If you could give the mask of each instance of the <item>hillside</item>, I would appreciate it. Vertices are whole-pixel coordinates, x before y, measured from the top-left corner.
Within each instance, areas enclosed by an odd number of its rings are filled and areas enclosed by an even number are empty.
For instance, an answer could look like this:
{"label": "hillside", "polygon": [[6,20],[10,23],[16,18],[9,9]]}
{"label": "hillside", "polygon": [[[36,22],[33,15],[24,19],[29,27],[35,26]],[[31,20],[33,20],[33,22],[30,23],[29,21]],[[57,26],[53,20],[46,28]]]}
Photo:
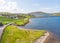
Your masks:
{"label": "hillside", "polygon": [[32,12],[28,14],[32,15],[35,19],[36,16],[36,18],[47,17],[51,15],[49,13],[41,12]]}
{"label": "hillside", "polygon": [[31,14],[47,14],[44,12],[30,12],[32,13],[28,13]]}
{"label": "hillside", "polygon": [[2,36],[1,43],[32,43],[37,39],[42,36],[45,36],[43,35],[47,32],[44,30],[28,30],[20,29],[15,26],[7,26],[4,31]]}
{"label": "hillside", "polygon": [[52,15],[59,16],[60,16],[60,13],[55,13]]}

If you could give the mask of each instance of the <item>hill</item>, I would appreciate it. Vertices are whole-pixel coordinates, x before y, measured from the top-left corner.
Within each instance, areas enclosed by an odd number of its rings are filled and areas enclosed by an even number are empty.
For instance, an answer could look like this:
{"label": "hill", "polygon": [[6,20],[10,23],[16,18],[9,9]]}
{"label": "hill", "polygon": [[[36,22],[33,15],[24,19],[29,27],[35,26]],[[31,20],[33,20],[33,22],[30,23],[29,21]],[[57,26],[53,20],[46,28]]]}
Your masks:
{"label": "hill", "polygon": [[60,16],[60,13],[53,13],[53,15],[58,16]]}
{"label": "hill", "polygon": [[32,13],[28,13],[31,14],[47,14],[44,12],[30,12]]}
{"label": "hill", "polygon": [[38,18],[43,17],[47,17],[51,14],[48,13],[42,12],[32,12],[28,14],[32,15],[32,16],[37,18],[40,17]]}

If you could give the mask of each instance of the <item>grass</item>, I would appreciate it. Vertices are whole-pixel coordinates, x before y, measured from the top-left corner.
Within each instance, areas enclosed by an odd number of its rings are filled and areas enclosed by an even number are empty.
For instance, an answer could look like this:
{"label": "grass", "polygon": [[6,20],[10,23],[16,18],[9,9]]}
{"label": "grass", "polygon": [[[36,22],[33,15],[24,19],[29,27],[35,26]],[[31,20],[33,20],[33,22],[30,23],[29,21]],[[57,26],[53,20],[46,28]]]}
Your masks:
{"label": "grass", "polygon": [[19,19],[16,19],[8,18],[4,16],[0,16],[0,20],[2,23],[2,24],[6,25],[8,23],[13,22],[17,25],[23,25],[25,24],[30,20],[27,18],[21,19],[23,18]]}
{"label": "grass", "polygon": [[10,26],[6,27],[4,31],[2,36],[1,43],[32,43],[38,38],[42,36],[43,36],[46,31],[42,30],[28,30],[20,29],[15,26]]}
{"label": "grass", "polygon": [[29,22],[29,19],[27,18],[24,19],[16,20],[14,20],[14,23],[17,25],[24,25]]}

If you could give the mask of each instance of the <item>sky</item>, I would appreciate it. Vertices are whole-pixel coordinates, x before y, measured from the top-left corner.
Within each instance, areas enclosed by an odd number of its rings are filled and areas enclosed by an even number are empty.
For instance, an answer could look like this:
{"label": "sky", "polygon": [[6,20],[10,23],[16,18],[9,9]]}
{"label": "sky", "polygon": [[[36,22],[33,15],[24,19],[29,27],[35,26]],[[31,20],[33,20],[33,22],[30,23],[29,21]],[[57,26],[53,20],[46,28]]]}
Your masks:
{"label": "sky", "polygon": [[39,11],[50,13],[60,12],[60,0],[0,0],[0,12],[5,12],[18,13],[26,13]]}

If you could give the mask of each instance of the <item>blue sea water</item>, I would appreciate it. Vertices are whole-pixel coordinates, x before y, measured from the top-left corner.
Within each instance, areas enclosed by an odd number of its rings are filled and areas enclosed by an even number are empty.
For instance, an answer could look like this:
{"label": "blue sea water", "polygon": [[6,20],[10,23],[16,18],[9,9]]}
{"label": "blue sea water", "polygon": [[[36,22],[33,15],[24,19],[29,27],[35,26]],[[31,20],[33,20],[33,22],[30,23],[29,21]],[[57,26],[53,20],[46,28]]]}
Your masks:
{"label": "blue sea water", "polygon": [[25,27],[23,28],[33,29],[37,29],[42,30],[40,29],[45,30],[46,30],[50,31],[59,37],[60,37],[60,17],[49,17],[45,18],[31,18],[29,23],[22,27]]}

